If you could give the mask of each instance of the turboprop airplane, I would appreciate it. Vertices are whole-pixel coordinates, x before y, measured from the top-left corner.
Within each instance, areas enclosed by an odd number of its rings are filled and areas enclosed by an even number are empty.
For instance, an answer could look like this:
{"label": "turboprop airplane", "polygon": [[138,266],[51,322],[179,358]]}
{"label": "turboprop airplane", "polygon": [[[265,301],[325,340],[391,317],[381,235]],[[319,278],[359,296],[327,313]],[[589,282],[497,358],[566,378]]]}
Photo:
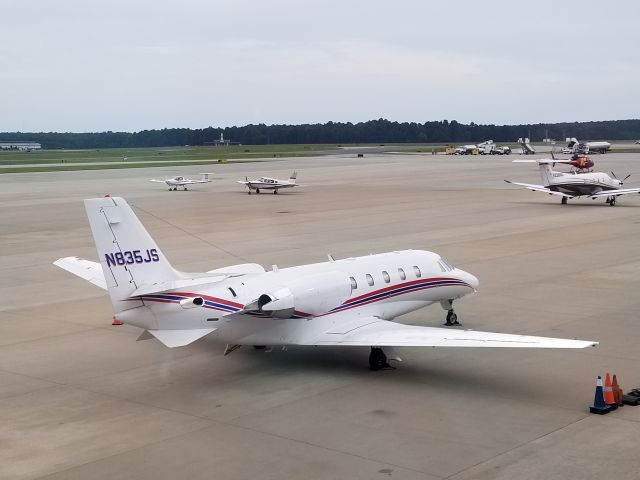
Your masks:
{"label": "turboprop airplane", "polygon": [[300,186],[296,183],[297,173],[295,170],[288,180],[280,180],[268,177],[261,177],[255,180],[249,181],[247,177],[245,177],[245,181],[236,181],[248,187],[248,194],[251,194],[251,190],[255,190],[258,195],[261,189],[264,190],[273,190],[273,194],[277,194],[279,189]]}
{"label": "turboprop airplane", "polygon": [[[552,157],[551,159],[527,160],[514,160],[513,163],[538,163],[543,185],[522,183],[505,180],[505,182],[523,187],[527,189],[561,197],[561,204],[566,205],[568,200],[578,197],[606,198],[606,203],[612,206],[616,206],[616,197],[634,193],[640,193],[640,188],[621,189],[623,183],[630,175],[630,174],[620,181],[612,171],[612,177],[605,173],[585,171],[585,169],[593,166],[593,162],[583,160],[582,157],[575,159],[557,159]],[[552,165],[557,163],[568,164],[578,168],[567,173],[552,170]]]}
{"label": "turboprop airplane", "polygon": [[214,173],[201,173],[203,179],[199,180],[194,180],[186,178],[182,176],[178,176],[171,178],[162,180],[154,179],[149,180],[152,182],[160,183],[164,183],[169,186],[169,191],[176,191],[178,187],[182,187],[185,191],[188,190],[187,186],[190,185],[202,183],[211,183],[210,175],[214,175]]}
{"label": "turboprop airplane", "polygon": [[369,362],[373,371],[387,367],[387,354],[395,356],[392,346],[466,347],[569,348],[596,346],[596,342],[407,325],[394,322],[393,318],[432,304],[440,304],[447,312],[447,324],[459,324],[453,309],[453,302],[476,291],[480,282],[475,276],[451,265],[438,254],[419,250],[408,250],[335,260],[330,255],[328,262],[279,269],[275,265],[270,272],[253,263],[230,266],[202,273],[183,273],[175,270],[140,222],[124,199],[115,196],[84,200],[100,263],[72,257],[58,259],[54,264],[108,291],[117,321],[145,329],[138,340],[154,337],[168,347],[184,346],[210,334],[227,345],[225,355],[242,345],[265,346],[309,345],[371,346]]}

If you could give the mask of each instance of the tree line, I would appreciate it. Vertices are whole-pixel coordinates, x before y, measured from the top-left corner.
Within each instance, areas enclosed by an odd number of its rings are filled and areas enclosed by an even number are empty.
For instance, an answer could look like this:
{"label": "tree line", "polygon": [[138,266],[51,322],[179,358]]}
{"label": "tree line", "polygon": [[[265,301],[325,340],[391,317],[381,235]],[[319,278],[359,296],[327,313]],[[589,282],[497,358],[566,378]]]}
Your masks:
{"label": "tree line", "polygon": [[218,128],[210,127],[200,129],[170,128],[132,132],[97,132],[93,133],[51,132],[0,132],[0,141],[32,141],[41,143],[43,148],[54,149],[58,148],[71,149],[122,148],[198,145],[206,145],[218,140],[222,132],[226,139],[246,145],[281,144],[422,143],[474,143],[490,139],[500,142],[514,142],[521,137],[528,137],[533,141],[541,141],[544,137],[564,141],[565,137],[575,137],[581,140],[634,140],[640,138],[640,119],[546,124],[496,125],[463,124],[454,120],[432,121],[423,123],[390,121],[385,118],[357,123],[328,122],[323,124],[279,125],[252,124],[243,126]]}

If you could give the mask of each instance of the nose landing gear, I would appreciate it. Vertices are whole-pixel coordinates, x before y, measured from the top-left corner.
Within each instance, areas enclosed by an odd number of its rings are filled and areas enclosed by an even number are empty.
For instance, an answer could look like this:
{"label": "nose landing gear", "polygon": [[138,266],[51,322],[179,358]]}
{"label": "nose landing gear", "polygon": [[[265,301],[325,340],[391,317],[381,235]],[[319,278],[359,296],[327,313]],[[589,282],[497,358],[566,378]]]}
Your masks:
{"label": "nose landing gear", "polygon": [[461,324],[458,321],[457,316],[453,308],[453,298],[445,301],[441,301],[441,305],[447,312],[446,321],[445,326],[456,326]]}

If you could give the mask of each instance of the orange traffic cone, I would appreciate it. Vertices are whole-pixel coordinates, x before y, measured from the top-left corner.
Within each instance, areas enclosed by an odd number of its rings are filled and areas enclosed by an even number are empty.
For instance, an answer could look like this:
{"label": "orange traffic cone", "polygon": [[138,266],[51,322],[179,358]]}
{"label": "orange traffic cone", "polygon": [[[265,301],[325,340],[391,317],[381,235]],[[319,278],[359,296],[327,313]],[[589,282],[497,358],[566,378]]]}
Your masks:
{"label": "orange traffic cone", "polygon": [[614,399],[616,402],[618,406],[623,406],[624,404],[622,400],[623,394],[623,392],[618,383],[616,374],[613,375],[612,385],[612,389],[614,397]]}
{"label": "orange traffic cone", "polygon": [[123,325],[123,322],[118,319],[114,316],[113,317],[112,325],[116,326]]}
{"label": "orange traffic cone", "polygon": [[611,381],[610,375],[607,371],[605,378],[604,388],[603,391],[605,403],[612,409],[617,409],[617,403],[614,398]]}

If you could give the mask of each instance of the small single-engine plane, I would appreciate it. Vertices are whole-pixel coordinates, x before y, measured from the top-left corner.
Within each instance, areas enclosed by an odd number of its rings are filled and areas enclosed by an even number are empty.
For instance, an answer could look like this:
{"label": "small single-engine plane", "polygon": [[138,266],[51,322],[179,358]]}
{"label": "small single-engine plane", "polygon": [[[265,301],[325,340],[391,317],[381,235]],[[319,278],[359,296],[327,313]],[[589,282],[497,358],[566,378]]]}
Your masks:
{"label": "small single-engine plane", "polygon": [[169,190],[177,191],[178,187],[182,187],[184,191],[188,190],[187,186],[190,185],[204,183],[211,183],[210,175],[214,175],[214,173],[201,173],[203,179],[195,180],[189,179],[183,176],[178,176],[171,178],[162,180],[154,179],[149,180],[152,182],[160,183],[164,183],[169,186]]}
{"label": "small single-engine plane", "polygon": [[336,260],[329,256],[329,261],[280,269],[275,266],[269,271],[254,263],[236,265],[199,273],[183,273],[174,269],[123,198],[107,197],[85,200],[85,206],[97,250],[100,263],[72,257],[58,259],[54,264],[108,291],[116,320],[144,329],[139,340],[154,337],[168,347],[185,346],[209,334],[227,345],[226,354],[245,344],[258,347],[296,345],[371,346],[369,361],[372,370],[388,367],[386,354],[396,355],[391,347],[402,346],[460,347],[579,348],[595,346],[597,342],[408,325],[394,322],[394,318],[432,304],[440,304],[447,312],[447,325],[459,325],[453,309],[453,302],[475,292],[480,282],[475,276],[451,265],[438,254],[420,250],[407,250]]}
{"label": "small single-engine plane", "polygon": [[261,177],[255,180],[248,180],[247,176],[244,181],[236,181],[239,183],[245,185],[248,189],[248,194],[250,194],[253,189],[258,195],[261,190],[273,190],[273,194],[278,194],[278,189],[289,188],[300,186],[296,183],[297,173],[295,170],[288,180],[280,180],[275,178],[265,177]]}
{"label": "small single-engine plane", "polygon": [[[513,163],[538,163],[543,185],[522,183],[505,180],[505,182],[523,187],[532,191],[541,192],[561,197],[561,204],[566,205],[568,200],[578,197],[606,198],[606,203],[612,206],[616,206],[616,197],[640,192],[640,188],[631,188],[625,189],[621,188],[625,180],[630,177],[630,173],[620,181],[612,171],[611,176],[602,172],[593,172],[589,169],[595,164],[586,156],[576,156],[570,159],[556,159],[552,153],[552,158],[535,160],[514,160]],[[560,172],[552,170],[552,166],[557,163],[570,165],[574,168],[569,172]]]}

